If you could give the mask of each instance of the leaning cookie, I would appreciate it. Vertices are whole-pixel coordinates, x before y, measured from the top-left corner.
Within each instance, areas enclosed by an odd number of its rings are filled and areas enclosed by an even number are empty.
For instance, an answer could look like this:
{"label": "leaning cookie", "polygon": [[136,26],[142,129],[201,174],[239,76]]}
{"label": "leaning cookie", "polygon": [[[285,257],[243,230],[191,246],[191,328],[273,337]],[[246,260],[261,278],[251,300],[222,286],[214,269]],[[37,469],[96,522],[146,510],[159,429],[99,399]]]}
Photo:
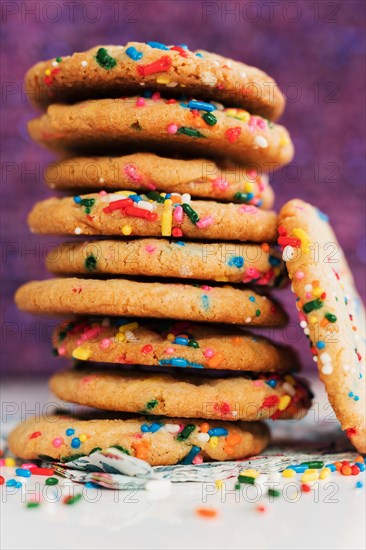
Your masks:
{"label": "leaning cookie", "polygon": [[299,364],[298,358],[292,347],[277,345],[267,339],[235,329],[224,327],[215,327],[184,322],[150,321],[129,319],[109,318],[101,319],[86,319],[63,322],[54,333],[53,344],[55,354],[64,357],[106,363],[140,364],[161,367],[175,367],[201,369],[221,369],[256,372],[290,372],[298,369]]}
{"label": "leaning cookie", "polygon": [[152,282],[140,282],[124,279],[99,280],[95,279],[61,278],[26,283],[16,291],[15,300],[21,310],[36,314],[61,314],[126,316],[156,318],[169,318],[205,322],[228,323],[267,326],[281,326],[288,318],[282,308],[270,299],[251,290],[241,290],[228,286],[218,287]]}
{"label": "leaning cookie", "polygon": [[198,96],[245,108],[270,119],[278,119],[284,108],[285,100],[274,80],[264,72],[254,67],[202,50],[190,51],[187,46],[169,46],[155,42],[142,43],[130,42],[123,46],[98,46],[87,51],[38,63],[29,70],[26,76],[26,91],[33,104],[39,107],[44,107],[51,103],[73,101],[101,97],[119,97],[140,91],[142,86],[179,95]]}
{"label": "leaning cookie", "polygon": [[291,375],[286,375],[282,378],[276,374],[251,376],[243,374],[229,378],[214,379],[197,375],[173,376],[165,374],[124,372],[117,370],[76,369],[55,373],[50,380],[50,387],[56,396],[62,400],[99,409],[142,414],[172,416],[181,416],[185,418],[196,418],[255,421],[265,419],[276,419],[303,418],[311,404],[311,395],[307,386]]}
{"label": "leaning cookie", "polygon": [[55,274],[81,275],[85,274],[102,275],[123,275],[178,278],[237,283],[247,283],[270,286],[280,286],[286,281],[284,265],[276,250],[270,248],[268,244],[259,245],[234,243],[214,243],[171,241],[164,239],[145,239],[131,240],[107,240],[63,243],[49,252],[46,258],[46,267]]}
{"label": "leaning cookie", "polygon": [[129,419],[98,418],[97,412],[94,419],[84,420],[76,417],[53,415],[46,418],[38,417],[31,418],[17,426],[10,434],[8,440],[9,449],[18,457],[29,460],[40,459],[49,459],[62,462],[67,462],[92,453],[98,450],[113,452],[113,448],[135,457],[146,461],[153,466],[198,463],[215,460],[236,460],[261,453],[269,441],[269,431],[266,425],[260,422],[250,423],[242,422],[230,423],[192,419],[166,418],[159,418],[154,421],[149,418],[140,417]]}
{"label": "leaning cookie", "polygon": [[366,411],[365,388],[365,339],[364,311],[362,303],[354,286],[353,278],[343,252],[324,214],[309,204],[296,199],[289,202],[282,208],[279,218],[279,243],[284,247],[283,256],[286,261],[293,290],[297,297],[296,305],[300,315],[300,323],[311,342],[311,350],[318,367],[320,377],[324,383],[331,404],[343,428],[359,452],[366,452]]}
{"label": "leaning cookie", "polygon": [[195,198],[204,198],[248,204],[267,209],[273,206],[274,194],[265,174],[261,174],[251,167],[247,168],[224,161],[220,163],[212,159],[191,159],[187,160],[163,157],[152,153],[145,152],[115,157],[76,157],[50,163],[46,170],[45,177],[46,182],[50,188],[60,190],[68,190],[88,192],[103,189],[112,191],[127,188],[138,192],[159,190],[168,193],[188,193]]}
{"label": "leaning cookie", "polygon": [[185,237],[195,239],[237,240],[259,242],[274,242],[277,238],[277,216],[275,212],[262,210],[250,205],[227,204],[210,201],[191,201],[189,196],[174,194],[160,194],[154,191],[139,195],[129,190],[115,193],[104,192],[79,196],[47,199],[36,204],[30,214],[28,220],[30,228],[33,232],[46,234],[142,236],[153,237]]}
{"label": "leaning cookie", "polygon": [[250,163],[261,169],[271,170],[287,163],[292,159],[294,152],[292,142],[286,129],[265,119],[242,110],[233,108],[220,110],[210,103],[186,101],[181,102],[171,99],[158,98],[154,99],[140,96],[126,98],[91,100],[71,105],[53,104],[48,107],[47,113],[38,118],[31,120],[28,125],[30,136],[40,144],[54,150],[69,151],[77,153],[98,154],[125,153],[127,147],[137,150],[163,150],[165,154],[172,152],[197,156],[201,155],[232,160],[241,164]]}

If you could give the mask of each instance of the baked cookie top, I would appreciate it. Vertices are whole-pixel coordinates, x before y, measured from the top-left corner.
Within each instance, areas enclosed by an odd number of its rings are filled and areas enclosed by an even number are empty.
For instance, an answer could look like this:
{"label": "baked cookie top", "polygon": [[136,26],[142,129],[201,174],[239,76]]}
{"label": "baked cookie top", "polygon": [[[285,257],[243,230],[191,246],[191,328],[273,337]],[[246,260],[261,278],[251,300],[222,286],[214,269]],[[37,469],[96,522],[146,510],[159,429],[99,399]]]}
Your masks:
{"label": "baked cookie top", "polygon": [[215,378],[186,374],[181,376],[146,372],[124,372],[119,369],[96,369],[82,368],[59,372],[53,375],[50,381],[50,387],[57,397],[63,400],[104,410],[167,416],[179,416],[187,418],[203,418],[235,421],[236,420],[255,421],[263,419],[300,419],[305,415],[311,404],[311,394],[306,384],[290,374],[282,376],[275,374],[259,374],[252,376],[242,373],[238,376],[222,378]]}
{"label": "baked cookie top", "polygon": [[259,170],[271,171],[289,162],[295,153],[288,131],[282,126],[238,108],[228,108],[222,109],[216,104],[195,100],[164,98],[156,92],[135,96],[111,99],[88,100],[71,105],[61,104],[52,104],[42,116],[29,121],[28,127],[31,138],[46,147],[63,153],[70,152],[75,155],[106,155],[146,151],[195,156],[204,156],[231,160],[242,165],[250,164]]}
{"label": "baked cookie top", "polygon": [[121,191],[114,193],[101,192],[97,193],[61,198],[54,197],[37,203],[29,214],[28,222],[32,232],[46,234],[75,235],[112,235],[124,237],[167,237],[200,239],[263,242],[275,242],[277,238],[277,216],[275,212],[258,209],[254,206],[245,204],[221,203],[210,201],[191,201],[190,195],[171,193],[159,193],[154,190],[141,195],[131,191]]}
{"label": "baked cookie top", "polygon": [[267,209],[272,207],[274,200],[274,192],[268,182],[268,176],[252,167],[243,167],[230,162],[204,158],[186,159],[160,156],[146,152],[120,156],[73,157],[50,163],[45,172],[45,181],[51,189],[67,191],[92,192],[102,189],[114,191],[126,188],[139,192],[148,191],[160,191],[168,193],[187,193],[196,198],[214,199],[220,201],[248,204]]}
{"label": "baked cookie top", "polygon": [[317,364],[320,377],[324,383],[331,404],[342,426],[353,443],[360,452],[366,452],[365,351],[365,337],[364,308],[355,288],[352,275],[343,252],[331,227],[326,216],[313,206],[295,198],[282,208],[279,217],[279,243],[283,248],[283,257],[286,262],[300,318],[300,323],[309,339],[314,360]]}
{"label": "baked cookie top", "polygon": [[53,339],[54,353],[59,356],[86,361],[121,364],[137,364],[168,368],[167,373],[171,368],[208,369],[221,369],[257,372],[290,372],[298,369],[299,363],[297,355],[292,347],[277,345],[265,338],[233,328],[224,326],[216,327],[185,322],[155,321],[118,318],[109,318],[99,319],[87,318],[63,322],[54,333]]}
{"label": "baked cookie top", "polygon": [[252,112],[273,120],[282,114],[285,104],[284,98],[274,80],[264,72],[254,67],[202,50],[190,51],[186,45],[170,46],[156,42],[141,43],[131,41],[124,46],[97,46],[85,52],[77,52],[70,56],[59,57],[37,63],[26,74],[26,90],[30,99],[35,106],[43,108],[53,102],[71,102],[100,97],[119,97],[139,92],[142,87],[150,87],[155,90],[164,91],[177,95],[199,96],[205,99],[215,99],[224,103],[247,109]]}

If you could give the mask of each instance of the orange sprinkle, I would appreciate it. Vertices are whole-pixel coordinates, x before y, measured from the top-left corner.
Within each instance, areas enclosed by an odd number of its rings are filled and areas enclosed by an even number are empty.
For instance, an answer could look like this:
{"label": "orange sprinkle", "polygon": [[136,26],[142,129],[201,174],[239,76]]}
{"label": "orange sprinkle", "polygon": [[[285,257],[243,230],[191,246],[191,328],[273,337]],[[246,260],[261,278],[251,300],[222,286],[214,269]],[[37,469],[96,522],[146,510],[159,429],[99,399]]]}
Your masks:
{"label": "orange sprinkle", "polygon": [[140,440],[137,442],[133,442],[132,445],[135,450],[135,456],[140,459],[145,460],[147,459],[148,453],[150,446],[150,445],[149,441],[145,440]]}
{"label": "orange sprinkle", "polygon": [[242,341],[241,337],[237,336],[235,338],[234,336],[231,340],[234,344],[238,344]]}
{"label": "orange sprinkle", "polygon": [[196,509],[196,514],[201,517],[208,518],[214,518],[218,516],[218,511],[214,508],[204,507],[200,507]]}
{"label": "orange sprinkle", "polygon": [[334,462],[334,464],[336,468],[337,471],[340,471],[342,467],[342,463],[338,461],[339,462]]}
{"label": "orange sprinkle", "polygon": [[224,451],[227,455],[231,455],[235,452],[234,451],[233,447],[229,445],[225,445],[224,450]]}
{"label": "orange sprinkle", "polygon": [[235,446],[239,444],[241,442],[242,438],[242,436],[241,435],[237,433],[232,433],[234,434],[229,434],[226,438],[226,443],[231,446]]}
{"label": "orange sprinkle", "polygon": [[348,476],[352,474],[352,470],[350,466],[346,465],[343,465],[340,470],[342,475]]}
{"label": "orange sprinkle", "polygon": [[259,247],[265,252],[269,252],[270,248],[268,243],[264,243]]}
{"label": "orange sprinkle", "polygon": [[360,454],[355,460],[355,462],[357,462],[364,463],[364,459]]}
{"label": "orange sprinkle", "polygon": [[329,322],[326,318],[323,318],[320,323],[320,326],[323,328],[328,326]]}
{"label": "orange sprinkle", "polygon": [[200,431],[204,433],[207,433],[209,430],[209,424],[207,422],[200,424]]}
{"label": "orange sprinkle", "polygon": [[208,360],[208,366],[211,368],[215,368],[221,364],[224,358],[224,356],[220,353],[218,353],[216,354]]}

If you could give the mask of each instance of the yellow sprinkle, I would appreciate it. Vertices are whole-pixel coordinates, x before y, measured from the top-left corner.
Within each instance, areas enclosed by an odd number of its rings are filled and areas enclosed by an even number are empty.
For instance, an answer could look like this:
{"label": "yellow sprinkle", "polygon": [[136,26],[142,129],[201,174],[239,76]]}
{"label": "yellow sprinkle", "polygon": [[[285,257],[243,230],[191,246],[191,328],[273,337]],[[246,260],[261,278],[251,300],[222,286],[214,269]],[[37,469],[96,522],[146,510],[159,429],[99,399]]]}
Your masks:
{"label": "yellow sprinkle", "polygon": [[232,116],[232,117],[237,115],[238,110],[234,108],[230,108],[226,110],[225,113],[228,116]]}
{"label": "yellow sprinkle", "polygon": [[83,433],[83,434],[80,435],[79,438],[81,442],[85,442],[87,439],[87,435]]}
{"label": "yellow sprinkle", "polygon": [[325,468],[321,470],[320,475],[320,479],[324,479],[328,478],[331,473],[331,470],[329,468]]}
{"label": "yellow sprinkle", "polygon": [[15,459],[11,457],[7,457],[9,458],[5,458],[5,466],[7,466],[11,467],[15,466]]}
{"label": "yellow sprinkle", "polygon": [[129,225],[124,225],[122,228],[122,233],[127,236],[131,234],[132,232],[132,227]]}
{"label": "yellow sprinkle", "polygon": [[295,477],[295,471],[291,469],[287,469],[283,471],[282,474],[283,477],[290,478]]}
{"label": "yellow sprinkle", "polygon": [[172,228],[172,219],[173,221],[172,214],[173,210],[172,207],[172,200],[170,199],[166,199],[163,206],[162,220],[161,225],[162,236],[171,236]]}
{"label": "yellow sprinkle", "polygon": [[317,317],[313,316],[311,316],[309,320],[311,324],[313,324],[317,322]]}
{"label": "yellow sprinkle", "polygon": [[75,348],[73,352],[72,353],[72,357],[76,359],[83,360],[88,360],[91,355],[91,351],[84,347],[80,346],[76,348]]}
{"label": "yellow sprinkle", "polygon": [[50,69],[46,69],[45,71],[45,75],[49,76],[50,74],[51,76],[51,70]]}
{"label": "yellow sprinkle", "polygon": [[217,436],[213,436],[210,438],[209,445],[211,448],[215,448],[218,444],[218,438]]}
{"label": "yellow sprinkle", "polygon": [[301,480],[303,482],[310,482],[319,480],[319,474],[317,470],[306,470],[304,474],[302,475]]}
{"label": "yellow sprinkle", "polygon": [[246,182],[244,186],[244,191],[247,193],[249,193],[253,191],[254,187],[252,183],[250,182]]}
{"label": "yellow sprinkle", "polygon": [[221,480],[216,480],[215,483],[216,486],[219,490],[222,487],[223,483],[223,481]]}
{"label": "yellow sprinkle", "polygon": [[170,81],[170,79],[166,77],[158,77],[156,80],[157,83],[160,84],[168,84]]}
{"label": "yellow sprinkle", "polygon": [[133,191],[125,190],[118,190],[120,191],[116,191],[115,194],[124,195],[124,196],[128,196],[132,193],[134,193]]}
{"label": "yellow sprinkle", "polygon": [[124,333],[125,332],[118,332],[115,336],[115,340],[117,343],[121,343],[125,341],[126,337]]}
{"label": "yellow sprinkle", "polygon": [[224,277],[219,277],[215,278],[215,281],[218,282],[227,282],[230,280],[228,279],[230,278],[226,277],[222,276]]}
{"label": "yellow sprinkle", "polygon": [[280,398],[279,404],[278,406],[279,410],[284,411],[289,405],[291,401],[291,397],[289,395],[285,395]]}
{"label": "yellow sprinkle", "polygon": [[171,342],[173,342],[175,339],[175,335],[171,333],[170,332],[167,336],[167,340]]}
{"label": "yellow sprinkle", "polygon": [[119,332],[123,332],[124,333],[128,330],[134,330],[138,328],[139,326],[140,325],[136,322],[132,322],[123,325],[119,327]]}
{"label": "yellow sprinkle", "polygon": [[320,287],[317,287],[312,290],[312,294],[316,297],[320,297],[321,295],[324,291],[325,290]]}
{"label": "yellow sprinkle", "polygon": [[296,238],[300,239],[301,243],[301,250],[306,253],[307,253],[311,252],[309,248],[311,243],[310,239],[308,235],[303,229],[299,228],[295,228],[292,233]]}
{"label": "yellow sprinkle", "polygon": [[286,374],[284,378],[285,380],[286,381],[292,385],[296,384],[295,383],[295,381],[292,375],[288,374],[287,376]]}
{"label": "yellow sprinkle", "polygon": [[242,471],[241,470],[240,475],[257,478],[260,474],[260,472],[254,469],[247,469]]}

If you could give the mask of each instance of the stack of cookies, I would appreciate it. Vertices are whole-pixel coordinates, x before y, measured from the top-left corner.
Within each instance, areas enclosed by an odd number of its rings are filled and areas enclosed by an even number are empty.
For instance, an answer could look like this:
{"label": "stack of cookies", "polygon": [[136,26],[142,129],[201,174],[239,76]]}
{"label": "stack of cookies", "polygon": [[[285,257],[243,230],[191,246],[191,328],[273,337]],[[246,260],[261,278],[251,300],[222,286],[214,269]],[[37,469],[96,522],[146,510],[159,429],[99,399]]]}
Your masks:
{"label": "stack of cookies", "polygon": [[[271,209],[274,195],[263,172],[285,164],[293,157],[293,147],[286,129],[273,122],[283,111],[284,100],[273,80],[258,69],[202,51],[190,52],[185,45],[172,46],[151,42],[99,48],[38,64],[28,72],[26,84],[29,95],[37,107],[47,107],[47,112],[29,123],[30,136],[37,142],[62,154],[62,158],[47,169],[46,182],[51,188],[75,195],[49,199],[35,205],[28,219],[34,233],[80,237],[57,247],[47,258],[47,266],[58,278],[27,283],[17,291],[16,302],[23,311],[66,316],[53,338],[56,355],[78,360],[74,368],[53,375],[50,387],[60,399],[110,412],[108,419],[59,417],[57,423],[33,419],[19,426],[10,437],[10,447],[23,458],[34,459],[43,454],[56,460],[89,453],[97,447],[117,446],[130,455],[147,460],[151,465],[238,459],[261,452],[268,442],[268,429],[260,420],[300,418],[310,406],[311,396],[307,386],[292,374],[300,367],[294,351],[251,333],[246,328],[284,325],[288,319],[282,308],[267,295],[268,288],[282,284],[285,265],[272,245],[277,239],[277,216]],[[86,242],[80,236],[95,237]]]}

